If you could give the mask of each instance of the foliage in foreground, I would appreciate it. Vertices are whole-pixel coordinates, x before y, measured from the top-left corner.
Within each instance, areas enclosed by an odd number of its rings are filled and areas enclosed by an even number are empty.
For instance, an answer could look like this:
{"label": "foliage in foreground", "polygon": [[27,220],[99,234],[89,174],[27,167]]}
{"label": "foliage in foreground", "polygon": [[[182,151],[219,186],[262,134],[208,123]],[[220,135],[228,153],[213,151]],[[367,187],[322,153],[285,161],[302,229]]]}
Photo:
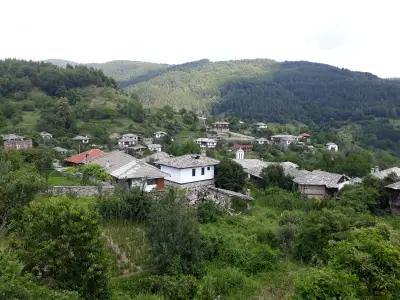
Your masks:
{"label": "foliage in foreground", "polygon": [[54,287],[67,290],[78,291],[80,295],[87,299],[109,299],[108,278],[108,261],[105,255],[97,214],[67,198],[50,198],[33,202],[25,208],[21,216],[12,225],[12,234],[11,247],[24,264],[24,270],[31,273],[40,281]]}
{"label": "foliage in foreground", "polygon": [[78,294],[74,292],[60,291],[53,290],[36,282],[31,274],[27,273],[24,273],[22,264],[12,255],[4,252],[0,252],[0,299],[19,299],[34,300],[38,299],[49,300],[57,299],[64,300],[79,300]]}

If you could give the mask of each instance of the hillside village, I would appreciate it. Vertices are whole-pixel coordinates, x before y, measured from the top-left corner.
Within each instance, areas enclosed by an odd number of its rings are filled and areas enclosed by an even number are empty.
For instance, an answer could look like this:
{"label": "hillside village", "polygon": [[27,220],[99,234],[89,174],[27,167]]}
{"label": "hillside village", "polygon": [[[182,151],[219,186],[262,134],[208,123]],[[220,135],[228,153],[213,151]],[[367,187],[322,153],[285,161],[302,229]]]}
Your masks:
{"label": "hillside village", "polygon": [[[251,152],[254,145],[275,145],[284,150],[294,146],[300,146],[313,151],[312,134],[305,132],[298,135],[282,134],[275,134],[266,138],[262,135],[262,131],[268,129],[268,125],[260,122],[250,125],[257,129],[258,136],[250,136],[230,131],[228,121],[215,121],[206,128],[206,136],[192,140],[200,149],[199,153],[195,153],[176,156],[162,151],[164,141],[168,139],[173,142],[174,138],[164,131],[155,131],[152,136],[144,136],[132,133],[125,133],[120,135],[111,152],[105,152],[95,147],[68,157],[74,150],[54,146],[53,150],[66,157],[61,161],[55,160],[53,164],[61,174],[70,166],[75,167],[82,165],[98,165],[113,179],[102,184],[121,185],[128,189],[139,187],[148,192],[164,192],[167,186],[180,187],[189,191],[202,186],[215,188],[214,173],[220,161],[207,156],[206,150],[218,148],[235,154],[233,161],[241,166],[251,182],[256,182],[262,179],[262,172],[272,165],[276,165],[282,167],[284,175],[290,178],[293,190],[297,190],[301,195],[307,198],[318,198],[335,197],[345,185],[361,184],[362,178],[329,172],[322,170],[311,170],[299,169],[298,165],[290,161],[278,162],[270,162],[255,158],[247,158],[247,154]],[[12,133],[2,135],[5,150],[19,150],[32,148],[32,140]],[[384,170],[374,167],[371,171],[372,175],[380,179],[390,176],[400,179],[400,168],[395,167]],[[86,135],[77,135],[71,139],[77,144],[78,151],[95,146],[90,144],[90,137]],[[327,142],[324,147],[325,151],[339,152],[339,146],[332,142]],[[53,134],[46,132],[39,132],[43,144],[50,142],[53,138]],[[398,213],[398,201],[397,197],[391,197],[390,204],[393,213]],[[396,193],[400,181],[386,186],[386,188]],[[65,192],[74,191],[74,187],[59,187]],[[235,195],[247,200],[246,195],[236,193]],[[78,170],[75,176],[82,176]]]}
{"label": "hillside village", "polygon": [[[396,299],[400,285],[400,221],[400,159],[397,154],[397,120],[370,119],[359,122],[335,122],[328,118],[319,124],[311,120],[290,118],[278,123],[275,116],[245,117],[232,113],[219,113],[201,106],[193,110],[176,106],[151,106],[137,95],[126,93],[121,83],[107,77],[99,70],[77,65],[59,68],[49,64],[9,60],[0,63],[0,216],[0,295],[7,295],[4,299],[91,299],[142,300],[179,299]],[[178,73],[193,67],[217,67],[209,62],[199,62],[188,65],[172,67],[166,65],[154,66],[167,74],[173,69]],[[266,62],[241,62],[236,65],[257,65]],[[16,290],[23,292],[26,297],[13,294]]]}

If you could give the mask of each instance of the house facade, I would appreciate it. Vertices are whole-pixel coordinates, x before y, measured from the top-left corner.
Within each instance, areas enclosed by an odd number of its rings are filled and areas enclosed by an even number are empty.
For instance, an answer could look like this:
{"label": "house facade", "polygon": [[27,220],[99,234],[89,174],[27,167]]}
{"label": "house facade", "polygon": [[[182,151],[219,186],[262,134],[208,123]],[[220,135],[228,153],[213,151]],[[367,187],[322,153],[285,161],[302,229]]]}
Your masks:
{"label": "house facade", "polygon": [[268,140],[264,138],[259,138],[255,140],[255,143],[261,145],[268,144]]}
{"label": "house facade", "polygon": [[271,141],[274,143],[284,147],[285,148],[289,147],[289,145],[294,144],[295,144],[298,142],[299,138],[300,137],[296,136],[285,134],[278,134],[280,135],[275,135],[271,136]]}
{"label": "house facade", "polygon": [[217,141],[215,139],[209,138],[198,138],[197,140],[196,138],[196,142],[200,147],[201,148],[205,148],[209,149],[212,148],[216,148],[217,144]]}
{"label": "house facade", "polygon": [[158,131],[154,133],[154,137],[157,139],[163,138],[164,137],[168,135],[168,133],[163,131]]}
{"label": "house facade", "polygon": [[338,150],[338,145],[334,143],[330,142],[331,143],[327,143],[325,146],[325,147],[328,151],[332,151],[337,152]]}
{"label": "house facade", "polygon": [[19,136],[15,134],[6,134],[2,136],[4,148],[6,150],[20,150],[32,148],[32,140],[30,139],[26,139],[25,137]]}
{"label": "house facade", "polygon": [[332,197],[337,195],[338,193],[345,185],[350,184],[350,178],[345,175],[327,172],[318,170],[314,170],[314,171],[301,175],[293,179],[293,182],[297,184],[299,192],[304,196],[308,198],[317,198]]}
{"label": "house facade", "polygon": [[170,185],[176,185],[184,187],[191,187],[201,185],[214,185],[214,178],[215,166],[219,164],[219,161],[199,154],[190,154],[176,157],[171,157],[166,159],[162,159],[155,163],[160,166],[161,171],[169,174],[169,176],[165,178]]}
{"label": "house facade", "polygon": [[126,133],[128,134],[124,134],[119,138],[118,143],[119,148],[122,149],[126,148],[131,147],[137,144],[138,140],[139,139],[137,135],[130,133]]}
{"label": "house facade", "polygon": [[53,138],[52,134],[51,134],[47,132],[42,131],[41,133],[40,131],[40,135],[43,140],[49,140]]}
{"label": "house facade", "polygon": [[77,135],[79,136],[75,136],[75,137],[71,139],[78,142],[79,142],[83,144],[88,144],[90,140],[91,139],[87,136]]}
{"label": "house facade", "polygon": [[229,127],[230,123],[228,122],[221,121],[219,122],[214,122],[212,125],[212,127],[213,131],[220,132],[229,132]]}
{"label": "house facade", "polygon": [[150,151],[157,152],[161,152],[162,150],[162,145],[160,144],[148,144],[147,147]]}

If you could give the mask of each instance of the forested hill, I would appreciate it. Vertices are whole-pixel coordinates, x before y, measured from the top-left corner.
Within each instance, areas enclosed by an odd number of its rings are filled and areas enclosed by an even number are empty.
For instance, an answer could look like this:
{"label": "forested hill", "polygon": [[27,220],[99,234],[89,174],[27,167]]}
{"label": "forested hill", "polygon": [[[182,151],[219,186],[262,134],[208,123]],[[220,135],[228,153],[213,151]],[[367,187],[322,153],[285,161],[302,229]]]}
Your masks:
{"label": "forested hill", "polygon": [[256,118],[271,121],[285,122],[290,120],[311,121],[318,123],[329,121],[356,121],[370,119],[376,117],[398,117],[400,113],[400,81],[381,79],[369,73],[354,72],[344,69],[336,68],[328,65],[305,62],[284,62],[279,64],[270,77],[255,77],[250,79],[238,80],[224,84],[221,88],[221,100],[214,106],[214,113],[236,114],[242,117]]}
{"label": "forested hill", "polygon": [[55,96],[62,97],[67,95],[68,91],[74,88],[78,88],[91,85],[117,87],[114,80],[104,75],[102,71],[80,65],[75,67],[71,66],[64,68],[60,68],[50,63],[38,62],[30,62],[11,59],[0,61],[0,101],[4,100],[8,96],[14,96],[18,92],[23,99],[23,94],[38,89],[50,96]]}

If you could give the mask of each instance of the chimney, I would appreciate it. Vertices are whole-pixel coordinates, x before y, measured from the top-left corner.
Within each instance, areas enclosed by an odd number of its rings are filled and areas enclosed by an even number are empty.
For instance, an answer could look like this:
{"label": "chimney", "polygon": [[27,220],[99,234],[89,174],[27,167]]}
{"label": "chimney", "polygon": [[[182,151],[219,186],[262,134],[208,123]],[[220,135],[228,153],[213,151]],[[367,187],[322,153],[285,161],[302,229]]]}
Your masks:
{"label": "chimney", "polygon": [[106,162],[106,169],[109,169],[111,165],[110,166],[110,162],[108,159]]}
{"label": "chimney", "polygon": [[236,152],[236,159],[239,160],[243,160],[244,158],[244,153],[243,149],[239,148]]}

